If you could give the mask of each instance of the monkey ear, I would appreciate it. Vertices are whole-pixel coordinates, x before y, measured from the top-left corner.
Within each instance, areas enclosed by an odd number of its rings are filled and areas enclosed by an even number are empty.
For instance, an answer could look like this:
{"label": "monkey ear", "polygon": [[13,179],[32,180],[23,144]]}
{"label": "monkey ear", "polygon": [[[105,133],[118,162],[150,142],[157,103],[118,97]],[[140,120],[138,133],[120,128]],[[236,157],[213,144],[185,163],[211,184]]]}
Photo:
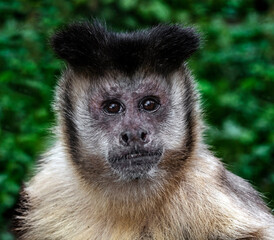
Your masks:
{"label": "monkey ear", "polygon": [[195,52],[199,48],[200,44],[200,36],[193,28],[189,27],[183,28],[178,25],[159,25],[149,30],[149,41],[151,45],[149,48],[150,55],[149,57],[152,65],[159,71],[163,71],[168,72],[173,70],[177,68]]}
{"label": "monkey ear", "polygon": [[108,61],[107,54],[104,54],[104,49],[107,44],[107,40],[108,34],[106,28],[97,21],[94,21],[93,24],[86,22],[74,23],[58,31],[52,37],[50,41],[52,47],[54,51],[58,57],[64,60],[72,66],[77,67],[88,66],[99,71],[103,67],[104,63]]}

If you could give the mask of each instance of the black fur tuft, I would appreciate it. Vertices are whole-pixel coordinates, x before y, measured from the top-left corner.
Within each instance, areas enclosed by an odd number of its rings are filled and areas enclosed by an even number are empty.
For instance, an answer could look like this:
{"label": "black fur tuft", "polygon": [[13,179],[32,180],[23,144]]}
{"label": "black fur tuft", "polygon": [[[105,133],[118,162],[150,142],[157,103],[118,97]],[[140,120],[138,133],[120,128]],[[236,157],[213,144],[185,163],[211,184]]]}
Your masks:
{"label": "black fur tuft", "polygon": [[199,48],[200,36],[191,28],[183,28],[177,25],[159,25],[150,29],[128,33],[117,33],[109,31],[102,25],[95,20],[93,23],[85,22],[72,24],[57,32],[51,39],[51,44],[56,54],[62,59],[75,69],[84,67],[98,73],[103,73],[105,70],[114,69],[130,74],[137,70],[141,67],[165,74],[170,72],[176,69]]}
{"label": "black fur tuft", "polygon": [[51,42],[53,49],[58,56],[68,62],[71,66],[76,67],[91,67],[99,70],[106,61],[108,61],[106,56],[104,52],[107,46],[108,33],[103,26],[98,23],[90,24],[87,21],[82,23],[78,23],[72,24],[65,28],[59,31],[52,37]]}
{"label": "black fur tuft", "polygon": [[148,31],[149,36],[150,50],[150,54],[147,56],[155,69],[158,71],[164,70],[169,72],[177,68],[187,59],[199,48],[200,40],[199,35],[195,32],[193,28],[183,28],[177,25],[170,26],[168,25],[160,25]]}

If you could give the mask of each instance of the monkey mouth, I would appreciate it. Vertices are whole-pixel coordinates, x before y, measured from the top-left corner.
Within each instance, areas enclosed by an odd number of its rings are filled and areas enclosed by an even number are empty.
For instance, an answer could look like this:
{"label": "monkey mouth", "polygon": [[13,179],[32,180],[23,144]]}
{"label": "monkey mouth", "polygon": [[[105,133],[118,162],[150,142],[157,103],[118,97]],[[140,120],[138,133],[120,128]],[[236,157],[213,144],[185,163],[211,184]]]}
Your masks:
{"label": "monkey mouth", "polygon": [[160,150],[159,150],[151,152],[145,151],[132,152],[117,156],[112,156],[108,158],[109,163],[116,173],[120,174],[119,175],[128,179],[134,179],[139,178],[145,175],[154,167],[158,164],[162,155],[162,151]]}

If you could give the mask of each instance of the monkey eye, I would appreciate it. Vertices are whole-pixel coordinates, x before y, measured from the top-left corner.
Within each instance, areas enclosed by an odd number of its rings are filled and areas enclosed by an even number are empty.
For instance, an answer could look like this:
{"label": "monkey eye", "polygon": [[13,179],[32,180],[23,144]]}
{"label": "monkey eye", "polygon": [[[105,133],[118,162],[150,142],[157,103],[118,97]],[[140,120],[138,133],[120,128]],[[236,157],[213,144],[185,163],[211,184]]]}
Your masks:
{"label": "monkey eye", "polygon": [[155,97],[145,97],[145,98],[141,100],[139,106],[141,110],[144,110],[148,112],[154,112],[158,110],[160,106],[159,100]]}
{"label": "monkey eye", "polygon": [[118,114],[124,111],[124,106],[118,101],[114,100],[110,100],[103,103],[103,109],[105,113],[110,114]]}

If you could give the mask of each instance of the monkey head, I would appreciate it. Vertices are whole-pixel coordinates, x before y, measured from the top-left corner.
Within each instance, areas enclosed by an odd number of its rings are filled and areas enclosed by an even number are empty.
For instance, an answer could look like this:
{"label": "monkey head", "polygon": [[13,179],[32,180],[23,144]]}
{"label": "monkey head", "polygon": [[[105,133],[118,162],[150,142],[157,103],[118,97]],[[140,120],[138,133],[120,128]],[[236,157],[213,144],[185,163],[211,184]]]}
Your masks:
{"label": "monkey head", "polygon": [[110,184],[110,182],[125,182],[150,181],[164,175],[176,175],[185,161],[192,153],[199,135],[197,128],[198,114],[197,94],[195,90],[193,81],[185,62],[190,55],[199,47],[199,35],[191,28],[183,28],[177,25],[160,25],[150,29],[128,33],[117,33],[109,31],[98,22],[91,23],[85,22],[72,24],[57,32],[51,39],[52,46],[56,54],[67,63],[67,67],[62,76],[57,89],[55,106],[58,113],[60,137],[64,139],[66,151],[74,166],[80,170],[82,176],[91,180],[95,184]]}

